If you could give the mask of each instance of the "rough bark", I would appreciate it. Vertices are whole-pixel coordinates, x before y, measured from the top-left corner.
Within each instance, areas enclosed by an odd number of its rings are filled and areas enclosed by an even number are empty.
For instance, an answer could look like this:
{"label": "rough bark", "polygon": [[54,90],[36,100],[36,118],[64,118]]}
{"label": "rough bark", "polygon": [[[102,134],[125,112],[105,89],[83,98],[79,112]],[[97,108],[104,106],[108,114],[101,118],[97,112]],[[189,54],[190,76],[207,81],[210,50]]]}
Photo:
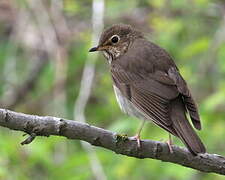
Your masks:
{"label": "rough bark", "polygon": [[88,124],[60,118],[47,116],[41,116],[31,115],[20,113],[15,112],[4,109],[0,109],[0,126],[2,126],[14,130],[23,131],[31,135],[24,141],[20,144],[28,144],[34,140],[36,136],[47,136],[54,135],[67,137],[69,139],[76,139],[85,141],[95,146],[99,146],[110,150],[116,153],[138,158],[150,158],[182,165],[194,169],[205,172],[212,172],[220,174],[225,175],[225,157],[215,154],[199,154],[198,156],[194,156],[185,149],[173,145],[173,153],[170,153],[169,149],[166,143],[156,141],[146,140],[141,141],[141,149],[137,148],[137,143],[132,139],[128,137],[99,128]]}

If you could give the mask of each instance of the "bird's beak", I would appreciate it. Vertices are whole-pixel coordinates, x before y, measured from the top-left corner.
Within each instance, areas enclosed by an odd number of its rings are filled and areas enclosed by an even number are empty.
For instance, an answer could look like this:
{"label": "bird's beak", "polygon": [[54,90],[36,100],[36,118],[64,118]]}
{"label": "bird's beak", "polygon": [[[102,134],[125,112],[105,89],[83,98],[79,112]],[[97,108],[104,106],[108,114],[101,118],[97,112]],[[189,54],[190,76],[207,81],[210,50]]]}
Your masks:
{"label": "bird's beak", "polygon": [[89,52],[94,52],[99,50],[99,46],[95,47],[94,47],[89,50]]}

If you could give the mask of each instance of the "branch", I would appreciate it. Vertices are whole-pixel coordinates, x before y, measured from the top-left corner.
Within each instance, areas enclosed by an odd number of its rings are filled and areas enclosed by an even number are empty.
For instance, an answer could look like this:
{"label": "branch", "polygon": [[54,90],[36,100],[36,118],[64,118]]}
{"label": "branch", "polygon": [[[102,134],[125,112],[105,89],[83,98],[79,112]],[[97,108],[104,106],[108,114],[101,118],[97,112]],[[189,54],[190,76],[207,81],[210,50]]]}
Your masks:
{"label": "branch", "polygon": [[30,136],[22,144],[28,144],[34,140],[36,136],[47,136],[54,135],[67,137],[69,139],[76,139],[85,141],[95,146],[99,146],[110,150],[116,152],[116,153],[138,158],[149,158],[161,160],[166,162],[170,162],[205,172],[212,172],[220,174],[225,175],[225,157],[219,155],[206,153],[204,154],[199,154],[198,156],[194,156],[189,152],[185,149],[173,145],[173,153],[170,153],[167,144],[162,142],[147,140],[143,140],[141,143],[141,149],[138,149],[136,143],[137,142],[126,136],[121,135],[96,127],[92,126],[88,124],[64,119],[55,117],[30,115],[15,112],[4,109],[0,109],[0,126],[6,127],[10,129],[27,132]]}

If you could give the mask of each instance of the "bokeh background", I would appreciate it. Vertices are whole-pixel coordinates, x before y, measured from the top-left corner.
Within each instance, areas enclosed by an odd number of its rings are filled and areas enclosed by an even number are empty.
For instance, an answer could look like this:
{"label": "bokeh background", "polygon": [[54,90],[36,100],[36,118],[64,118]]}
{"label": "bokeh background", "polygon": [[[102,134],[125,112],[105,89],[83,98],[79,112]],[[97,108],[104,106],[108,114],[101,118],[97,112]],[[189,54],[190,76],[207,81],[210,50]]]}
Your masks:
{"label": "bokeh background", "polygon": [[[88,49],[95,44],[103,27],[122,22],[130,24],[144,32],[146,38],[158,44],[171,54],[188,84],[198,104],[204,129],[199,133],[209,153],[225,155],[225,17],[225,0],[125,0],[121,1],[109,0],[0,0],[0,107],[31,114],[57,116],[73,120],[84,121],[96,126],[120,133],[124,133],[133,136],[141,122],[136,119],[122,114],[116,102],[112,87],[112,82],[106,61],[101,55],[88,53]],[[93,147],[75,140],[70,140],[60,137],[38,137],[29,145],[21,146],[20,142],[24,140],[23,133],[0,128],[0,180],[45,180],[49,179],[60,180],[80,180],[93,179],[102,180],[106,179],[113,180],[139,180],[223,180],[224,176],[203,173],[177,165],[149,159],[137,159],[116,154],[102,148]],[[142,133],[142,138],[164,141],[168,139],[168,133],[148,122]],[[174,138],[174,143],[181,146],[182,144],[178,139]]]}

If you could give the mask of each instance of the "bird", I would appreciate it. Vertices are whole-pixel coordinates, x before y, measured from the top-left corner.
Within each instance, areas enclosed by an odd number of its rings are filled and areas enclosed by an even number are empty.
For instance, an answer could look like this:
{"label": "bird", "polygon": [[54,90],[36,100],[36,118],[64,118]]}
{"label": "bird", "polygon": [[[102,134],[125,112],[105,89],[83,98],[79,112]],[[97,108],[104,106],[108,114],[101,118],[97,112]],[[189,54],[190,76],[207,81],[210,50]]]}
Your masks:
{"label": "bird", "polygon": [[[206,148],[197,134],[194,129],[201,130],[201,124],[198,109],[185,80],[180,73],[179,70],[170,54],[163,48],[154,43],[147,40],[141,31],[134,28],[130,25],[119,23],[105,29],[102,33],[99,40],[98,45],[90,49],[89,52],[101,51],[108,62],[113,83],[113,87],[117,101],[121,110],[125,113],[143,120],[141,127],[135,137],[140,146],[140,132],[146,121],[151,121],[171,134],[179,138],[193,155],[206,152]],[[187,117],[188,115],[190,116],[191,124]],[[169,149],[172,150],[169,142]]]}

